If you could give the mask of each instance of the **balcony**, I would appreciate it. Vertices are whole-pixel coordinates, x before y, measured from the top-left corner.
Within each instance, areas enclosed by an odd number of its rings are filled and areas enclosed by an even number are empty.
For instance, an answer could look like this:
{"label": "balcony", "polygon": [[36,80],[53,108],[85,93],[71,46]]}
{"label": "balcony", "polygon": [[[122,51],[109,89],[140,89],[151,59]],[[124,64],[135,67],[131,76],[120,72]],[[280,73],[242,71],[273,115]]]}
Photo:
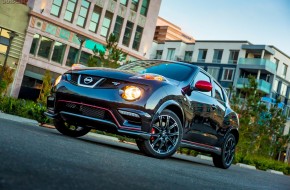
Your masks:
{"label": "balcony", "polygon": [[240,68],[252,69],[265,70],[274,74],[276,73],[276,64],[271,61],[267,59],[255,58],[240,58],[238,62]]}
{"label": "balcony", "polygon": [[[270,94],[271,90],[271,84],[267,82],[264,80],[258,79],[260,80],[256,80],[256,81],[258,84],[257,89],[267,94]],[[246,87],[249,83],[248,78],[239,78],[236,85],[236,88],[243,88],[245,84]]]}

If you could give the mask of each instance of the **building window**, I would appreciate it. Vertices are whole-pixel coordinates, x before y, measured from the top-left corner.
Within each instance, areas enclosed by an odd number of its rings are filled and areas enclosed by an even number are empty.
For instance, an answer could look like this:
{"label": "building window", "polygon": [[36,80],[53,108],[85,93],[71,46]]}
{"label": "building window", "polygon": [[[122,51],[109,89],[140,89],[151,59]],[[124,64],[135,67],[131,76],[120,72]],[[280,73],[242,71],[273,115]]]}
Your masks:
{"label": "building window", "polygon": [[276,72],[278,69],[279,63],[279,59],[275,58],[274,58],[276,66]]}
{"label": "building window", "polygon": [[114,33],[115,36],[119,39],[121,31],[123,24],[123,20],[125,19],[121,18],[123,17],[117,16],[115,24],[113,33]]}
{"label": "building window", "polygon": [[150,0],[143,0],[142,2],[141,11],[140,9],[140,14],[144,16],[147,16],[148,7],[149,7]]}
{"label": "building window", "polygon": [[63,58],[66,47],[66,45],[59,42],[55,42],[54,46],[54,50],[52,56],[52,61],[59,63],[62,63]]}
{"label": "building window", "polygon": [[155,59],[161,59],[162,58],[163,50],[158,50],[156,51],[156,55]]}
{"label": "building window", "polygon": [[237,62],[239,54],[239,50],[230,50],[229,61],[229,63],[237,64]]}
{"label": "building window", "polygon": [[213,59],[213,63],[221,63],[222,55],[223,54],[223,50],[215,49],[214,52]]}
{"label": "building window", "polygon": [[123,5],[127,6],[127,0],[120,0],[120,3]]}
{"label": "building window", "polygon": [[286,77],[287,72],[288,68],[288,64],[287,66],[284,62],[283,65],[283,75],[281,76]]}
{"label": "building window", "polygon": [[109,31],[112,18],[113,14],[112,16],[112,13],[108,12],[106,12],[105,18],[104,18],[101,30],[101,36],[106,37],[107,37]]}
{"label": "building window", "polygon": [[74,15],[74,13],[76,8],[77,0],[68,0],[68,1],[64,17],[64,20],[71,22],[72,22]]}
{"label": "building window", "polygon": [[45,58],[47,58],[48,60],[49,56],[53,42],[54,41],[50,39],[45,37],[41,37],[41,40],[38,52],[38,56]]}
{"label": "building window", "polygon": [[273,83],[273,91],[276,92],[277,92],[278,88],[278,83],[280,82],[276,79]]}
{"label": "building window", "polygon": [[91,21],[90,23],[89,30],[93,32],[96,32],[97,30],[98,25],[100,16],[102,12],[102,8],[98,6],[95,5],[94,8],[92,15]]}
{"label": "building window", "polygon": [[77,55],[79,50],[73,47],[70,47],[68,55],[66,62],[66,66],[70,66],[69,67],[73,65],[76,61]]}
{"label": "building window", "polygon": [[35,34],[33,38],[32,45],[31,44],[30,54],[31,54],[35,55],[36,53],[37,46],[40,38],[40,35],[39,34]]}
{"label": "building window", "polygon": [[205,62],[206,57],[207,53],[207,50],[205,49],[199,49],[198,60],[196,61],[201,62]]}
{"label": "building window", "polygon": [[53,0],[52,7],[51,5],[51,10],[50,14],[55,16],[58,17],[59,17],[63,1],[64,0]]}
{"label": "building window", "polygon": [[81,6],[79,14],[77,21],[77,25],[81,27],[85,27],[85,23],[87,18],[88,11],[90,4],[91,3],[86,0],[82,0]]}
{"label": "building window", "polygon": [[1,44],[0,45],[0,53],[4,53],[5,54],[7,50],[8,46]]}
{"label": "building window", "polygon": [[81,53],[80,59],[80,63],[87,66],[88,61],[90,56],[92,55],[88,53],[87,53],[83,51]]}
{"label": "building window", "polygon": [[208,67],[207,71],[211,76],[217,80],[218,80],[219,74],[220,69],[217,67]]}
{"label": "building window", "polygon": [[223,71],[223,75],[222,80],[227,81],[232,81],[233,79],[234,73],[234,69],[224,69]]}
{"label": "building window", "polygon": [[184,61],[187,62],[191,62],[193,53],[193,51],[185,51]]}
{"label": "building window", "polygon": [[139,26],[137,26],[135,35],[132,48],[138,51],[139,49],[140,44],[142,36],[143,30],[143,28]]}
{"label": "building window", "polygon": [[290,116],[290,107],[288,105],[286,108],[285,114],[286,118],[289,118]]}
{"label": "building window", "polygon": [[280,93],[281,92],[280,94],[285,97],[286,95],[287,90],[287,86],[284,82],[283,84],[282,82],[281,87]]}
{"label": "building window", "polygon": [[175,50],[175,48],[168,48],[167,57],[166,59],[169,60],[174,60]]}
{"label": "building window", "polygon": [[124,35],[122,45],[123,43],[123,45],[128,47],[129,45],[130,40],[133,28],[133,23],[128,21],[127,22],[127,23]]}
{"label": "building window", "polygon": [[0,53],[6,53],[7,50],[9,45],[9,37],[10,37],[8,33],[10,31],[3,29],[0,28]]}
{"label": "building window", "polygon": [[139,0],[132,0],[131,5],[131,10],[136,11],[137,11],[138,7]]}

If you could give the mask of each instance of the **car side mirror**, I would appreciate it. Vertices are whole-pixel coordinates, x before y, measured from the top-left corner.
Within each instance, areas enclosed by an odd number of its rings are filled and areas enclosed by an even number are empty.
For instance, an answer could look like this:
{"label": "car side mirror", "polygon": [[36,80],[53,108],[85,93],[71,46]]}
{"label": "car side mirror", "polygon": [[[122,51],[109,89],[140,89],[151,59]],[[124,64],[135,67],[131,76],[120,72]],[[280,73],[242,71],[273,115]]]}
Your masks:
{"label": "car side mirror", "polygon": [[196,90],[204,92],[208,92],[212,90],[212,84],[210,82],[201,80],[199,82],[198,80],[192,90]]}

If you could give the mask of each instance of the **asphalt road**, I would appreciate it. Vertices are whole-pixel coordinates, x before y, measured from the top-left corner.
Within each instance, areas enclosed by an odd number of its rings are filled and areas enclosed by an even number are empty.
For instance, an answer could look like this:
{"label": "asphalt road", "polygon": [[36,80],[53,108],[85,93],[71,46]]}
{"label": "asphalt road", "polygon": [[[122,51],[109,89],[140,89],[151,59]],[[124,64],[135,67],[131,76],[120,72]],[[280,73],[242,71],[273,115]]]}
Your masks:
{"label": "asphalt road", "polygon": [[236,189],[280,189],[290,189],[290,176],[284,176],[261,171],[242,168],[234,165],[230,169],[226,170],[215,168],[210,161],[202,160],[190,156],[177,155],[172,158],[160,160],[141,155],[135,146],[117,142],[102,139],[98,139],[88,135],[82,138],[72,138],[61,135],[55,130],[0,119],[0,190],[19,189],[23,190],[44,189],[59,189],[63,190],[70,189],[156,189]]}

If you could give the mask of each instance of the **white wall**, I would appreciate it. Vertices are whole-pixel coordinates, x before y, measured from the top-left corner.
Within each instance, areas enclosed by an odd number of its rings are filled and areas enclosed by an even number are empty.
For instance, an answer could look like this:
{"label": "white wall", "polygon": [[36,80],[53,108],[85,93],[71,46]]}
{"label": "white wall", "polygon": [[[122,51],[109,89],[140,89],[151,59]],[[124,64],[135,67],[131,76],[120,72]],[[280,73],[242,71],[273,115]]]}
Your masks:
{"label": "white wall", "polygon": [[244,57],[245,57],[246,51],[241,49],[242,44],[247,44],[245,43],[222,42],[202,42],[196,41],[193,56],[193,62],[197,62],[198,57],[199,49],[207,49],[207,54],[205,62],[210,63],[212,62],[215,48],[216,49],[223,49],[223,53],[221,63],[228,63],[229,58],[230,50],[239,50],[239,58]]}

